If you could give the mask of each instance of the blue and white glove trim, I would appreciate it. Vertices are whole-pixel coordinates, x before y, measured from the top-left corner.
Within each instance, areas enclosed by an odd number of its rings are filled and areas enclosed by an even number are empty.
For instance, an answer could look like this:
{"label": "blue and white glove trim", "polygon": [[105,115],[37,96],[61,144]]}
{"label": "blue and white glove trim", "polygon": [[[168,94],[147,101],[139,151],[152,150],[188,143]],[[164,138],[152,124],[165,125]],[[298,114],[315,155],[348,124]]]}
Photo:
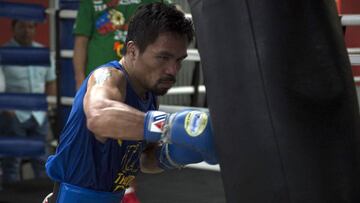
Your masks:
{"label": "blue and white glove trim", "polygon": [[159,111],[150,111],[146,113],[144,121],[144,139],[149,142],[156,142],[160,141],[163,137],[164,134],[168,128],[166,126],[167,122],[168,123],[167,119],[169,118],[169,114],[165,112]]}

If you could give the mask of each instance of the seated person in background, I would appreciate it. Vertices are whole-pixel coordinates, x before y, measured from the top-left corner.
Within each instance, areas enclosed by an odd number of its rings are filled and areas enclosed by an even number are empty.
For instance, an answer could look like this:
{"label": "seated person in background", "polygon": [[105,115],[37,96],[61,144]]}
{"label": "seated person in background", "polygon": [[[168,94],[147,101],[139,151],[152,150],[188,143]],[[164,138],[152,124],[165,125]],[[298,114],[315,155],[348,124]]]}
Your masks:
{"label": "seated person in background", "polygon": [[[56,87],[54,66],[46,67],[30,65],[26,66],[10,65],[3,65],[2,68],[5,80],[6,87],[5,92],[10,93],[46,93],[50,95],[55,95]],[[49,127],[46,112],[40,111],[31,111],[5,110],[2,114],[2,120],[7,124],[0,129],[0,135],[27,137],[45,139],[48,133]],[[13,20],[12,23],[13,38],[3,46],[12,47],[42,47],[42,45],[32,40],[34,39],[36,29],[36,25],[33,21]],[[21,160],[18,158],[4,158],[1,162],[3,173],[3,183],[14,183],[20,180],[20,164]],[[44,166],[47,156],[46,156],[30,160],[34,171],[35,178],[42,177],[46,177],[45,168]]]}
{"label": "seated person in background", "polygon": [[44,202],[66,203],[64,202],[119,203],[123,196],[125,191],[140,169],[144,172],[151,173],[157,173],[166,169],[181,168],[184,164],[197,163],[204,160],[213,164],[218,163],[214,154],[210,119],[207,113],[196,111],[184,111],[173,114],[168,114],[157,110],[157,96],[165,94],[175,83],[177,74],[181,67],[181,62],[187,57],[187,47],[194,37],[193,24],[184,14],[173,6],[161,3],[152,3],[139,7],[129,24],[125,53],[120,61],[112,61],[97,68],[87,77],[76,94],[70,115],[60,137],[60,142],[54,155],[49,156],[46,165],[46,169],[49,176],[55,183],[53,195]]}

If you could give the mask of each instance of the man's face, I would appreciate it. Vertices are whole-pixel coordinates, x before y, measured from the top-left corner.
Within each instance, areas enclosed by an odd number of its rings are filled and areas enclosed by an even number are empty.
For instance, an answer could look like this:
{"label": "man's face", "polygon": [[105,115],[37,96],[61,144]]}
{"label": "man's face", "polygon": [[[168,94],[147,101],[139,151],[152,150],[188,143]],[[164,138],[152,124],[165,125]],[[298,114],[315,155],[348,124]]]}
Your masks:
{"label": "man's face", "polygon": [[36,26],[34,22],[28,21],[19,21],[21,20],[17,21],[13,28],[13,32],[15,40],[21,45],[25,46],[29,46],[32,43],[35,33]]}
{"label": "man's face", "polygon": [[161,33],[154,43],[148,45],[142,54],[137,54],[135,61],[135,66],[139,81],[142,87],[153,92],[158,95],[162,95],[166,94],[169,89],[173,86],[176,81],[176,76],[181,67],[181,63],[187,55],[187,50],[188,42],[186,37],[184,36],[175,35],[171,33]]}

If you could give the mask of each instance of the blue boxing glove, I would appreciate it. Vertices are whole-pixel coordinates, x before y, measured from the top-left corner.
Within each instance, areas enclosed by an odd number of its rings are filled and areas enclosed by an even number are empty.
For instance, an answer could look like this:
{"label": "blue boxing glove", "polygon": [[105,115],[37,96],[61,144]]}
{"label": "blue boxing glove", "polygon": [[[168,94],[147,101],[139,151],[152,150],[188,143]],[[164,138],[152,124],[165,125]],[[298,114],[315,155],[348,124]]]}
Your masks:
{"label": "blue boxing glove", "polygon": [[159,162],[159,167],[163,169],[173,169],[178,168],[178,169],[182,168],[186,165],[189,164],[198,163],[203,161],[202,155],[201,154],[197,152],[182,146],[166,143],[165,143],[158,149],[157,154],[157,155]]}
{"label": "blue boxing glove", "polygon": [[165,143],[170,143],[181,146],[199,152],[202,156],[204,160],[210,164],[217,164],[218,162],[214,147],[212,128],[209,115],[208,113],[196,110],[186,110],[171,114],[159,111],[150,111],[146,113],[144,124],[144,139],[150,142],[154,142],[161,141]]}

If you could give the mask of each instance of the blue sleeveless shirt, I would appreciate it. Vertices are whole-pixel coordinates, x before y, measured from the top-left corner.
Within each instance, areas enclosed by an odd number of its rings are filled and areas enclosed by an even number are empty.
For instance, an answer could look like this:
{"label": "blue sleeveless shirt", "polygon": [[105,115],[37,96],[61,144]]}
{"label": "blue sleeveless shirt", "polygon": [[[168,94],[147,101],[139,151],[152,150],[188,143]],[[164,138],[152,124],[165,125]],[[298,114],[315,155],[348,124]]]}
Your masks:
{"label": "blue sleeveless shirt", "polygon": [[[49,157],[46,164],[46,171],[50,178],[57,182],[62,182],[86,188],[100,191],[117,192],[121,192],[128,187],[130,182],[134,179],[139,170],[139,158],[145,146],[144,141],[132,141],[109,139],[104,143],[99,142],[91,131],[87,127],[86,122],[86,118],[83,107],[83,100],[87,87],[88,75],[75,97],[71,112],[60,137],[60,141],[55,154]],[[153,94],[149,92],[146,101],[140,99],[130,84],[125,71],[118,61],[112,61],[99,67],[113,67],[122,71],[126,75],[127,81],[126,97],[125,103],[135,108],[144,112],[157,109],[156,98]]]}

